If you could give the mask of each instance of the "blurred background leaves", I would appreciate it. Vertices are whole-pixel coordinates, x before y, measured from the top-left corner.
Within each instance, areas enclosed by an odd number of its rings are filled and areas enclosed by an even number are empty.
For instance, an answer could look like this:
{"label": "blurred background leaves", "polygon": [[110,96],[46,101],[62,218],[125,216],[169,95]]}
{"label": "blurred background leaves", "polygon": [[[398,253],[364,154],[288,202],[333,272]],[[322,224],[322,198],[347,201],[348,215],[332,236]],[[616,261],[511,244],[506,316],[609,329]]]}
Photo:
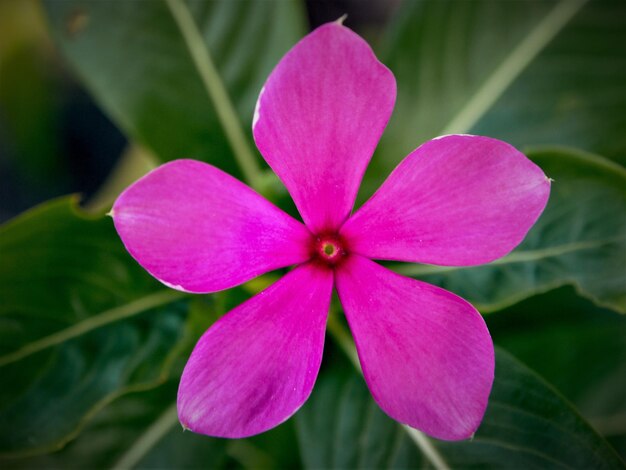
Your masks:
{"label": "blurred background leaves", "polygon": [[[173,410],[179,373],[196,339],[214,320],[271,281],[271,275],[229,292],[192,298],[165,289],[138,267],[125,251],[104,212],[122,188],[160,162],[176,158],[198,158],[241,176],[223,127],[174,18],[162,0],[134,2],[68,0],[0,1],[0,219],[6,219],[46,199],[79,191],[98,215],[86,215],[73,197],[53,200],[14,219],[0,228],[0,464],[7,468],[60,467],[213,467],[218,468],[418,467],[434,465],[405,431],[378,410],[330,336],[317,389],[298,416],[264,435],[238,441],[213,439],[182,432]],[[526,151],[555,181],[549,207],[523,244],[506,258],[486,267],[441,270],[428,266],[394,268],[450,289],[475,303],[486,315],[494,340],[503,350],[499,352],[496,384],[485,422],[471,442],[434,444],[450,466],[622,467],[610,445],[626,456],[626,317],[626,269],[626,49],[625,3],[611,0],[341,1],[191,1],[185,3],[219,72],[248,144],[252,145],[249,129],[256,97],[268,73],[284,53],[312,27],[348,13],[346,24],[365,36],[398,80],[398,100],[394,115],[366,175],[360,198],[365,200],[409,150],[443,132],[472,132],[504,139]],[[267,171],[260,177],[262,192],[291,213],[295,211],[280,182]],[[266,168],[254,149],[259,166]]]}

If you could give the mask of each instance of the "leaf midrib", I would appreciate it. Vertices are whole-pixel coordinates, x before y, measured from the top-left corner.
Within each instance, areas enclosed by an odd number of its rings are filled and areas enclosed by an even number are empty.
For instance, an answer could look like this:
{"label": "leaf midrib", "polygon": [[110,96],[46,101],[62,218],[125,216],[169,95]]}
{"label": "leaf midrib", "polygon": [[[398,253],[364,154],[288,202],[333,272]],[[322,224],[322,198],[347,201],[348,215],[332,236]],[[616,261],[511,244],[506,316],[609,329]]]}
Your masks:
{"label": "leaf midrib", "polygon": [[68,341],[115,322],[135,316],[148,310],[170,303],[187,295],[185,293],[169,289],[165,289],[160,291],[147,295],[129,303],[113,308],[92,316],[67,328],[55,332],[24,345],[18,349],[0,357],[0,367],[17,361],[48,348]]}
{"label": "leaf midrib", "polygon": [[569,22],[573,17],[589,0],[561,0],[523,39],[488,77],[466,102],[463,106],[442,129],[439,135],[466,133],[489,111],[494,104],[535,58]]}
{"label": "leaf midrib", "polygon": [[208,96],[214,106],[215,112],[221,124],[234,156],[248,184],[257,189],[260,184],[259,180],[261,171],[257,161],[240,124],[239,118],[221,77],[215,65],[209,50],[186,3],[182,0],[164,0],[172,17],[178,28]]}
{"label": "leaf midrib", "polygon": [[138,438],[121,456],[112,467],[113,470],[121,470],[135,468],[138,464],[159,441],[178,423],[178,419],[176,403],[172,403]]}

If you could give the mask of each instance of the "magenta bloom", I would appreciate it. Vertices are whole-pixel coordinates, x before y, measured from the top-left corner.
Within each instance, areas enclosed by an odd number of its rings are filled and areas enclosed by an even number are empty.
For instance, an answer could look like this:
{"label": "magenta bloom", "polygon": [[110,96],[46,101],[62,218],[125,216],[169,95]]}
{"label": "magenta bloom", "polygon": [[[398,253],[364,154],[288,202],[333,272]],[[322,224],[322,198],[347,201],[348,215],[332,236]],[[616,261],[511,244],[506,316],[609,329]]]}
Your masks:
{"label": "magenta bloom", "polygon": [[128,188],[117,200],[112,211],[116,228],[130,254],[157,279],[175,289],[196,293],[210,293],[233,287],[269,271],[296,264],[282,279],[219,319],[200,339],[183,372],[178,395],[178,416],[185,427],[207,435],[237,438],[264,432],[291,417],[310,395],[320,367],[331,293],[335,286],[356,343],[366,382],[378,405],[391,417],[440,439],[455,440],[471,437],[483,418],[494,376],[493,344],[482,317],[468,302],[443,289],[396,274],[371,259],[465,266],[486,263],[508,254],[520,242],[541,213],[549,197],[550,183],[541,170],[512,146],[492,138],[463,135],[442,136],[424,144],[408,155],[367,203],[351,215],[360,180],[393,110],[396,93],[395,78],[360,37],[339,23],[329,23],[306,36],[278,64],[261,91],[253,119],[253,135],[261,154],[287,187],[305,223],[298,222],[233,177],[210,165],[192,160],[178,160],[159,167]]}

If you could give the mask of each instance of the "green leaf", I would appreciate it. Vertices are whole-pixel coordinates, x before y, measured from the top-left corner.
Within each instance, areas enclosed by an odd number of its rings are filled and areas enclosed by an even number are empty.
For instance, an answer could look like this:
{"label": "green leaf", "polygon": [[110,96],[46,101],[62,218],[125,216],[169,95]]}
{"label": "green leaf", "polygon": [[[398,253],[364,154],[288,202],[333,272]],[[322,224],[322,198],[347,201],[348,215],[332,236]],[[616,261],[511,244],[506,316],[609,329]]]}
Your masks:
{"label": "green leaf", "polygon": [[206,437],[183,431],[177,419],[174,405],[176,397],[177,381],[173,381],[150,391],[129,394],[117,399],[97,414],[78,438],[61,451],[53,454],[3,462],[11,468],[29,469],[34,468],[113,468],[122,466],[126,468],[197,468],[199,461],[208,468],[224,468],[229,461],[226,452],[225,441]]}
{"label": "green leaf", "polygon": [[574,146],[626,162],[626,96],[623,85],[626,80],[626,31],[621,20],[626,13],[624,2],[573,0],[545,1],[538,2],[485,0],[466,1],[405,1],[388,29],[381,60],[395,73],[398,84],[398,96],[395,111],[368,176],[366,194],[377,188],[383,177],[406,155],[421,143],[438,135],[453,133],[473,133],[499,138],[518,146],[552,144]]}
{"label": "green leaf", "polygon": [[149,276],[127,254],[116,234],[109,218],[88,218],[77,209],[75,198],[64,198],[37,207],[0,228],[0,364],[3,385],[0,391],[0,455],[17,456],[58,449],[71,439],[92,415],[115,397],[126,392],[155,386],[166,379],[169,367],[183,346],[186,305],[178,301],[184,294],[165,288]]}
{"label": "green leaf", "polygon": [[577,296],[572,287],[564,287],[545,294],[530,298],[503,311],[499,314],[485,317],[489,328],[496,343],[509,351],[547,380],[575,404],[587,419],[594,423],[616,414],[626,414],[626,353],[626,317],[596,306],[591,302]]}
{"label": "green leaf", "polygon": [[[149,148],[163,161],[181,158],[193,158],[210,162],[231,173],[239,174],[221,121],[216,112],[216,107],[201,75],[187,37],[183,37],[180,26],[170,9],[167,1],[133,2],[96,2],[81,0],[45,0],[44,5],[55,37],[63,52],[94,96],[120,127],[133,139]],[[206,60],[213,60],[245,130],[250,128],[255,100],[268,74],[282,56],[304,33],[304,18],[299,4],[294,1],[264,2],[223,0],[219,1],[191,1],[186,4],[201,33],[204,43],[193,43]],[[251,132],[245,131],[243,144],[249,147]],[[230,107],[229,98],[222,93],[221,98]],[[187,34],[191,28],[182,28]]]}
{"label": "green leaf", "polygon": [[469,268],[442,267],[406,264],[397,267],[397,271],[407,275],[416,276],[455,292],[473,303],[483,312],[498,310],[530,296],[567,284],[574,285],[581,294],[599,304],[626,313],[626,271],[623,266],[626,248],[626,169],[598,156],[565,149],[538,149],[527,154],[554,180],[547,208],[521,245],[511,254],[488,265]]}
{"label": "green leaf", "polygon": [[[545,294],[528,299],[486,319],[495,342],[512,353],[547,380],[568,398],[599,433],[613,442],[621,436],[626,437],[626,363],[626,317],[596,306],[590,302],[576,295],[572,287],[564,287]],[[626,447],[622,446],[622,456],[626,457]]]}
{"label": "green leaf", "polygon": [[175,404],[178,381],[173,380],[153,390],[125,395],[117,399],[96,415],[78,438],[61,451],[53,454],[18,460],[0,462],[8,468],[22,469],[43,468],[111,468],[115,469],[196,468],[225,469],[242,468],[267,469],[296,468],[301,467],[298,457],[295,428],[292,420],[264,434],[250,438],[237,440],[213,438],[183,430],[177,418]]}
{"label": "green leaf", "polygon": [[[502,350],[496,350],[496,377],[488,408],[482,424],[472,440],[458,442],[430,441],[445,463],[452,468],[556,468],[623,468],[623,464],[613,450],[576,412],[559,394],[535,374]],[[310,399],[297,416],[298,432],[305,466],[309,468],[420,468],[429,462],[417,451],[404,430],[381,411],[371,398],[362,378],[354,374],[335,374],[324,370]]]}

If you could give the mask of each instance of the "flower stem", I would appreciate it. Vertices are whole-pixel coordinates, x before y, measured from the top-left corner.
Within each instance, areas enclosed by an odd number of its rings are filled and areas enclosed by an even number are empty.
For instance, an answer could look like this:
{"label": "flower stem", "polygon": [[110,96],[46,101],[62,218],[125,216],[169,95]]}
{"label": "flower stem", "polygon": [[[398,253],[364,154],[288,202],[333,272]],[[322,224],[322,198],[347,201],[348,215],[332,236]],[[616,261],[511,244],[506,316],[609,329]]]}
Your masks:
{"label": "flower stem", "polygon": [[233,152],[235,158],[242,171],[244,177],[251,186],[258,190],[260,185],[260,168],[256,158],[249,145],[240,125],[238,117],[204,40],[187,6],[183,0],[166,0],[167,5],[181,33],[206,90],[215,108],[216,113],[222,125],[224,132]]}
{"label": "flower stem", "polygon": [[[361,374],[363,373],[360,364],[355,346],[349,333],[338,319],[335,312],[331,312],[328,321],[328,330],[331,334],[336,342],[344,352],[357,371]],[[406,425],[401,424],[402,428],[420,449],[422,453],[432,464],[437,470],[450,470],[448,466],[441,455],[426,435],[419,431]]]}

